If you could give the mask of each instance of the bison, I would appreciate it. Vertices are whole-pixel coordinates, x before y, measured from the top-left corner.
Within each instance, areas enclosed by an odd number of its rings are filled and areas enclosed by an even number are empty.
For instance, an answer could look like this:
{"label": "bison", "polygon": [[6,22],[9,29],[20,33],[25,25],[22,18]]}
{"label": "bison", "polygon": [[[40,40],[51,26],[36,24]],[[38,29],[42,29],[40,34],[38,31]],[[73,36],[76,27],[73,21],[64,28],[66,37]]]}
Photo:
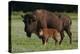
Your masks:
{"label": "bison", "polygon": [[[39,33],[41,37],[42,35],[43,39],[42,37],[42,42],[45,46],[46,44],[48,41],[48,39],[51,37],[54,41],[55,39],[55,46],[58,41],[59,43],[61,39],[60,32],[59,33],[56,29],[48,28],[50,29],[46,28],[48,29],[41,29]],[[44,30],[46,31],[48,32],[44,32]]]}
{"label": "bison", "polygon": [[[53,28],[60,32],[61,38],[60,42],[58,43],[61,44],[64,37],[64,32],[65,30],[68,35],[70,39],[70,45],[72,42],[72,35],[71,30],[70,32],[72,22],[69,16],[56,14],[50,11],[43,9],[38,9],[34,11],[33,10],[32,14],[27,14],[23,17],[23,21],[25,25],[25,29],[24,29],[27,34],[28,38],[29,36],[30,38],[32,33],[36,33],[38,37],[42,39],[42,38],[39,34],[40,29],[50,28],[54,29]],[[44,30],[43,30],[45,32],[49,32]]]}

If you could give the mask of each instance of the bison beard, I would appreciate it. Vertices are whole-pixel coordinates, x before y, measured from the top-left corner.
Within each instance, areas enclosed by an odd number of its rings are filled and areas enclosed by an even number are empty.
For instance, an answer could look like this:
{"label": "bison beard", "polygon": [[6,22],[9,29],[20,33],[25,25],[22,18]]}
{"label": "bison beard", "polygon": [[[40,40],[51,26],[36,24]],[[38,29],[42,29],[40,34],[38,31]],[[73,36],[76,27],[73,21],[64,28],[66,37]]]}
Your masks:
{"label": "bison beard", "polygon": [[26,32],[27,37],[31,38],[31,32]]}

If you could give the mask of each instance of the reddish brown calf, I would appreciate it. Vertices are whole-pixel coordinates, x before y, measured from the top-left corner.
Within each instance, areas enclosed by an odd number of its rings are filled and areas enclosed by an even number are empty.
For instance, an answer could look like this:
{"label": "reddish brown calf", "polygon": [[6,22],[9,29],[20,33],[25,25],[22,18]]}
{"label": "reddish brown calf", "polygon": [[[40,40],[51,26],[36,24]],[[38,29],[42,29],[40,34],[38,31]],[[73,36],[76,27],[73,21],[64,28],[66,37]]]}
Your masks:
{"label": "reddish brown calf", "polygon": [[44,37],[42,39],[43,44],[46,45],[46,44],[48,41],[48,40],[50,37],[55,40],[55,45],[58,41],[59,43],[61,39],[60,32],[59,32],[55,29],[53,29],[49,28],[51,29],[41,29],[40,34],[39,32],[40,36]]}

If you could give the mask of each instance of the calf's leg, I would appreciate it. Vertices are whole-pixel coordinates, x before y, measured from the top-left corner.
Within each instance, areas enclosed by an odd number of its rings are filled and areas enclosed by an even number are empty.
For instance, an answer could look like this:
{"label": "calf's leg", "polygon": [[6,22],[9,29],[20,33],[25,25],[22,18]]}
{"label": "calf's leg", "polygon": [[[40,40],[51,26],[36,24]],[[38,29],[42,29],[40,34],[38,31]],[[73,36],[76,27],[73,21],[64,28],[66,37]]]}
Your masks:
{"label": "calf's leg", "polygon": [[45,45],[46,45],[47,41],[48,43],[48,38],[43,36],[42,39],[42,44]]}
{"label": "calf's leg", "polygon": [[55,45],[56,45],[58,41],[57,40],[55,37],[51,37],[55,40]]}

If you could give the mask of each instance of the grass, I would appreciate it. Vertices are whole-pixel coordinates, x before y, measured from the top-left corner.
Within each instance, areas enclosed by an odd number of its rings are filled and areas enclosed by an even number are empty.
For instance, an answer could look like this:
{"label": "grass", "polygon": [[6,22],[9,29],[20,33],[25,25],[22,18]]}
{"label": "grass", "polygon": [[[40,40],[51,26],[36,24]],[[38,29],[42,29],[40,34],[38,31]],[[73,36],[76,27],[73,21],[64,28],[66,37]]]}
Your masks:
{"label": "grass", "polygon": [[29,38],[27,37],[24,31],[24,23],[22,21],[21,15],[20,14],[16,15],[12,14],[12,15],[11,19],[12,17],[11,24],[11,36],[12,48],[12,52],[27,52],[40,51],[47,51],[52,50],[50,51],[55,50],[64,50],[73,49],[77,49],[78,47],[78,25],[77,20],[78,22],[77,18],[78,20],[77,15],[76,13],[66,13],[71,17],[72,21],[72,25],[71,29],[72,33],[72,43],[70,46],[69,42],[69,38],[65,32],[65,37],[61,45],[56,45],[55,47],[54,41],[51,39],[49,39],[49,41],[47,45],[45,46],[43,46],[40,39],[34,34],[33,33],[31,38]]}

